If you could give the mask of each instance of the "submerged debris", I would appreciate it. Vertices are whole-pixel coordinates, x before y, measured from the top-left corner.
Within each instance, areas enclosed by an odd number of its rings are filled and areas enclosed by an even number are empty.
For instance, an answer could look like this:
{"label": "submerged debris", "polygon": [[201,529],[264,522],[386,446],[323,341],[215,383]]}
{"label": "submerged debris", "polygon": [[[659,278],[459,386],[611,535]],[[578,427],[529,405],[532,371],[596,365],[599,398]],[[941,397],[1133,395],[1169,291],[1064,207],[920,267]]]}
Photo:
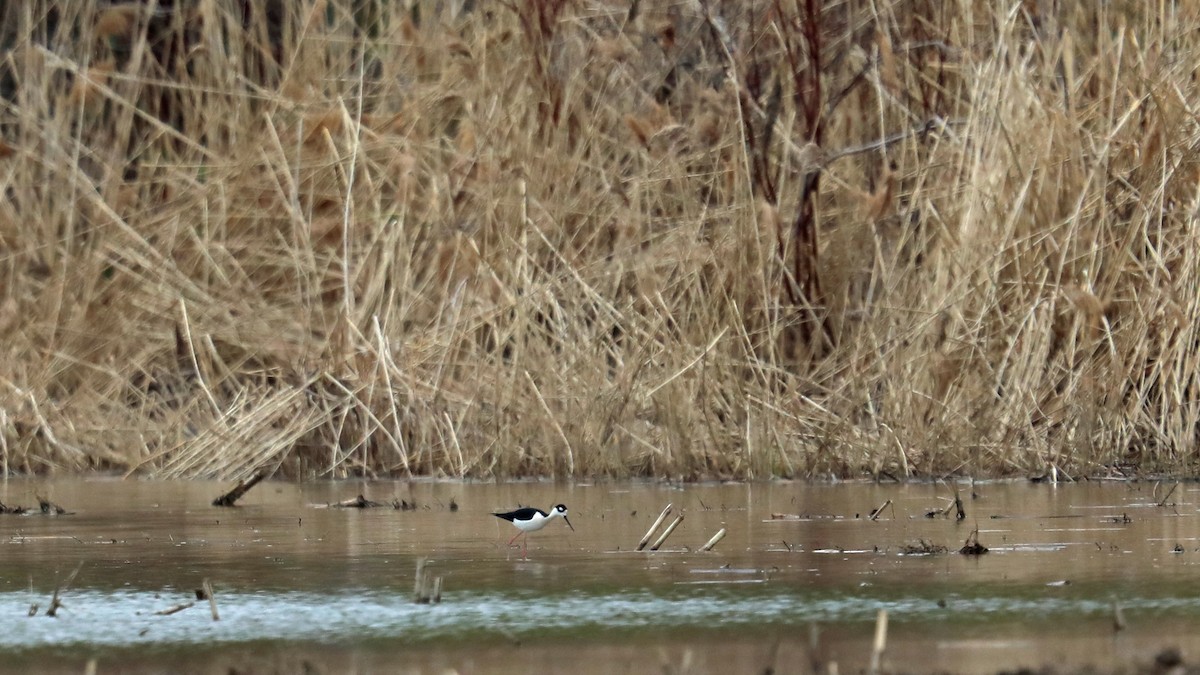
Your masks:
{"label": "submerged debris", "polygon": [[964,504],[956,489],[955,497],[943,508],[934,508],[929,510],[924,513],[924,517],[931,519],[941,517],[948,517],[952,511],[955,513],[955,520],[960,521],[964,520],[966,516]]}
{"label": "submerged debris", "polygon": [[[841,520],[845,518],[839,515],[827,513],[802,513],[796,514],[773,512],[770,517],[771,520],[798,521],[823,520]],[[860,517],[856,514],[855,518]]]}
{"label": "submerged debris", "polygon": [[[58,609],[63,606],[60,599],[62,594],[68,589],[83,566],[82,560],[74,569],[55,589],[53,593],[50,605],[46,612],[46,616],[51,617],[56,617]],[[32,616],[35,610],[31,610],[30,616]]]}
{"label": "submerged debris", "polygon": [[900,547],[900,555],[931,555],[940,554],[948,552],[948,547],[936,544],[921,539],[914,543],[906,544]]}
{"label": "submerged debris", "polygon": [[0,502],[0,514],[7,515],[47,515],[51,516],[62,515],[74,515],[74,512],[67,511],[66,509],[42,497],[38,496],[38,510],[31,509],[18,505],[9,506]]}
{"label": "submerged debris", "polygon": [[1178,648],[1174,647],[1169,647],[1159,652],[1155,657],[1154,664],[1156,671],[1163,672],[1174,672],[1184,666],[1184,660],[1182,654]]}
{"label": "submerged debris", "polygon": [[[392,508],[396,510],[404,511],[417,510],[419,505],[414,501],[411,502],[403,499],[393,499],[387,502],[378,502],[368,499],[360,493],[357,497],[332,504],[327,504],[328,508],[356,508],[360,509],[373,508]],[[454,511],[458,507],[454,505]]]}
{"label": "submerged debris", "polygon": [[369,508],[377,508],[385,506],[385,504],[366,499],[364,495],[360,494],[357,497],[328,505],[331,508],[358,508],[362,509]]}
{"label": "submerged debris", "polygon": [[37,497],[39,504],[39,510],[42,515],[70,515],[72,514],[62,507],[46,499],[39,496]]}
{"label": "submerged debris", "polygon": [[1074,478],[1067,474],[1061,469],[1057,465],[1051,464],[1046,472],[1042,474],[1028,477],[1031,483],[1045,483],[1056,484],[1060,482],[1075,482]]}
{"label": "submerged debris", "polygon": [[230,507],[234,506],[236,501],[242,497],[247,492],[266,477],[266,472],[259,472],[250,478],[242,481],[236,486],[228,492],[220,496],[213,500],[212,505],[219,507]]}
{"label": "submerged debris", "polygon": [[988,548],[980,543],[978,537],[978,529],[974,529],[966,540],[963,547],[958,552],[963,555],[982,555],[988,553]]}

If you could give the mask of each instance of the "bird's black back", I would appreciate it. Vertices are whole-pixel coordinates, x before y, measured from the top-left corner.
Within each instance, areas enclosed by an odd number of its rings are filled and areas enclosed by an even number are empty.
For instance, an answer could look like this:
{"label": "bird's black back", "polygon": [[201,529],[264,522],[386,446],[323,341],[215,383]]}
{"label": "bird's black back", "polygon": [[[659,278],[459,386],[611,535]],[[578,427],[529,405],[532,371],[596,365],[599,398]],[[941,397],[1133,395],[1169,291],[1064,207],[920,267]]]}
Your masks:
{"label": "bird's black back", "polygon": [[525,507],[513,511],[502,513],[493,513],[494,516],[511,522],[515,520],[531,520],[535,514],[539,514],[543,517],[547,516],[546,512],[536,508],[530,507]]}

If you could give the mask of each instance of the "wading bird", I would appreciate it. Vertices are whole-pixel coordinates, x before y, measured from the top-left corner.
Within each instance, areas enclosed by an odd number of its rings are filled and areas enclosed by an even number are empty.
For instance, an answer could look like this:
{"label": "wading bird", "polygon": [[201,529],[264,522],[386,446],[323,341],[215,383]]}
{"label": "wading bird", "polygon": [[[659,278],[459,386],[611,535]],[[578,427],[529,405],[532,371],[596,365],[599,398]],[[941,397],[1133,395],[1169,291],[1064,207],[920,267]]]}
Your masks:
{"label": "wading bird", "polygon": [[[570,529],[574,530],[567,517],[567,507],[562,504],[558,504],[548,513],[536,508],[528,507],[504,513],[492,513],[497,517],[510,522],[520,531],[508,542],[508,546],[512,546],[518,537],[542,529],[552,520],[557,517],[562,517]],[[523,543],[523,559],[527,559],[527,536]]]}

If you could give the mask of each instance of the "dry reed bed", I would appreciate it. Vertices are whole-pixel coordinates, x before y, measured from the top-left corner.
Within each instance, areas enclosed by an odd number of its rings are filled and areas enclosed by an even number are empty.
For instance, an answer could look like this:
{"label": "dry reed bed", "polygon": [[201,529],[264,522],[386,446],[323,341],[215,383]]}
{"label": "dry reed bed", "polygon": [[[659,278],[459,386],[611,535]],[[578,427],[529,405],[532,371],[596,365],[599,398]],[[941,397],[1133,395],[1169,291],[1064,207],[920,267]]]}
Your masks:
{"label": "dry reed bed", "polygon": [[0,453],[5,471],[115,469],[163,477],[241,477],[263,468],[297,476],[349,475],[746,477],[881,474],[1099,472],[1111,469],[1190,471],[1198,419],[1197,61],[1200,12],[1193,3],[997,3],[979,1],[684,3],[542,0],[456,10],[456,3],[200,0],[175,8],[45,0],[5,4],[0,156]]}

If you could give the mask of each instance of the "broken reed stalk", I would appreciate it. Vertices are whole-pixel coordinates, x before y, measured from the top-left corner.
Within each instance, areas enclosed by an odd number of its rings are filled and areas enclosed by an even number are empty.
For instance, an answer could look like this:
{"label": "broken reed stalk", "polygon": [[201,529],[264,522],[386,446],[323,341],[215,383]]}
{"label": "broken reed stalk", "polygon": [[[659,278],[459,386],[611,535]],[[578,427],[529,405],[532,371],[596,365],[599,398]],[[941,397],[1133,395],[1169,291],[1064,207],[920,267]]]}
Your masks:
{"label": "broken reed stalk", "polygon": [[250,478],[242,481],[236,486],[228,492],[220,496],[213,500],[212,505],[219,507],[230,507],[234,506],[237,500],[266,477],[266,473],[260,471]]}
{"label": "broken reed stalk", "polygon": [[202,583],[202,587],[209,602],[212,620],[215,622],[220,620],[214,591],[209,579],[205,578]]}
{"label": "broken reed stalk", "polygon": [[815,674],[825,672],[837,672],[833,670],[824,667],[821,656],[820,626],[816,623],[810,623],[808,627],[808,651],[810,671]]}
{"label": "broken reed stalk", "polygon": [[944,515],[948,515],[951,509],[955,510],[956,521],[961,521],[966,518],[965,507],[961,495],[961,491],[957,483],[950,483],[953,490],[953,500],[952,504],[948,505]]}
{"label": "broken reed stalk", "polygon": [[61,594],[67,590],[81,569],[83,562],[81,561],[72,572],[68,575],[64,581],[57,586],[53,593],[51,602],[45,616],[56,617],[57,611],[62,605],[60,599]]}
{"label": "broken reed stalk", "polygon": [[699,550],[704,551],[709,551],[726,536],[726,528],[722,528]]}
{"label": "broken reed stalk", "polygon": [[777,671],[777,666],[778,656],[782,640],[781,635],[776,635],[770,647],[764,660],[764,667],[757,671],[767,675],[771,675]]}
{"label": "broken reed stalk", "polygon": [[886,610],[880,609],[877,614],[877,622],[876,622],[869,669],[868,672],[872,675],[876,675],[879,671],[881,658],[886,646],[888,615]]}
{"label": "broken reed stalk", "polygon": [[662,511],[658,517],[640,541],[636,550],[640,551],[643,550],[651,538],[665,520],[672,510],[673,505],[669,503]]}
{"label": "broken reed stalk", "polygon": [[1179,487],[1179,483],[1175,482],[1171,487],[1164,496],[1157,504],[1158,507],[1163,507],[1167,506],[1167,502],[1173,494]]}
{"label": "broken reed stalk", "polygon": [[653,544],[650,548],[651,551],[657,551],[666,540],[684,519],[684,514],[680,513],[671,523],[657,540]]}
{"label": "broken reed stalk", "polygon": [[426,569],[427,562],[425,558],[419,558],[417,563],[414,580],[413,602],[417,604],[438,604],[441,599],[443,580],[442,576],[431,577]]}
{"label": "broken reed stalk", "polygon": [[414,577],[413,602],[420,603],[424,586],[424,568],[427,561],[423,558],[419,558],[416,562],[416,567]]}
{"label": "broken reed stalk", "polygon": [[872,511],[870,515],[870,521],[876,521],[882,513],[888,506],[892,505],[892,499],[888,499],[879,506]]}

